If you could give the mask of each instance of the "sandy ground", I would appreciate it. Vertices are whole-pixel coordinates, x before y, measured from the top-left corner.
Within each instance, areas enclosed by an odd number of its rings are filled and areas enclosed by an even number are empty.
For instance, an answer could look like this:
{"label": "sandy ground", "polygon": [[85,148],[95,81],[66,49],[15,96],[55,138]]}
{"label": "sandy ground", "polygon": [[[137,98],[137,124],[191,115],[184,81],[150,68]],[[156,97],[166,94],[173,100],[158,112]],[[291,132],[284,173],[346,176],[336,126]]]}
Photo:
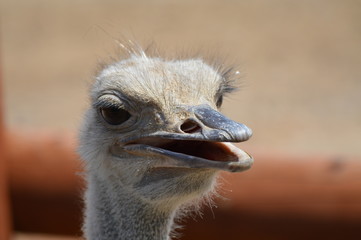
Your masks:
{"label": "sandy ground", "polygon": [[76,131],[81,122],[82,115],[88,103],[86,92],[98,62],[114,54],[118,44],[114,39],[131,38],[143,43],[155,42],[157,46],[166,52],[201,51],[218,54],[237,66],[242,73],[242,90],[225,102],[224,112],[232,118],[245,123],[254,130],[254,137],[246,146],[300,153],[320,153],[361,154],[361,1],[343,0],[294,1],[288,0],[200,1],[167,1],[163,0],[139,1],[89,1],[1,0],[1,56],[5,103],[6,123],[11,128],[38,128]]}

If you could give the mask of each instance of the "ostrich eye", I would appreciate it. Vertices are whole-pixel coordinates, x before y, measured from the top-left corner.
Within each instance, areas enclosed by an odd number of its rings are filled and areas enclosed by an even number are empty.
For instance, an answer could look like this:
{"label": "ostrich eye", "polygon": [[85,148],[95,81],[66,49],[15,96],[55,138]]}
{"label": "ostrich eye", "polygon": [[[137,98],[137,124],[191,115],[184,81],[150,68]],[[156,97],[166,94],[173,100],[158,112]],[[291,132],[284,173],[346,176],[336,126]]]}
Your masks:
{"label": "ostrich eye", "polygon": [[112,125],[119,125],[123,123],[128,120],[131,116],[129,112],[123,109],[114,107],[102,107],[104,108],[100,108],[100,112],[104,120],[108,123]]}
{"label": "ostrich eye", "polygon": [[222,95],[217,99],[216,104],[216,105],[219,109],[220,108],[223,102],[223,96]]}

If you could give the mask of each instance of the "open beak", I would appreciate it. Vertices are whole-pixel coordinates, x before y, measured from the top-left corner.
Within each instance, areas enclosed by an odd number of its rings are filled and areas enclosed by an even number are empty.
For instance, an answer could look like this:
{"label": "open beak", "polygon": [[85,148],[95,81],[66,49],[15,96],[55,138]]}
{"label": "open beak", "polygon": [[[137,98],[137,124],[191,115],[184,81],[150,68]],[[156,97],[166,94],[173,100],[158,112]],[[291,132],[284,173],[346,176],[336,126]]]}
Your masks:
{"label": "open beak", "polygon": [[180,124],[178,133],[163,131],[155,132],[127,142],[123,145],[123,150],[129,153],[147,156],[152,155],[162,159],[157,167],[209,168],[223,170],[233,172],[239,172],[249,169],[253,163],[253,159],[249,154],[229,142],[240,142],[248,140],[252,135],[252,131],[244,125],[231,120],[207,105],[200,105],[186,109],[191,112],[193,117]]}

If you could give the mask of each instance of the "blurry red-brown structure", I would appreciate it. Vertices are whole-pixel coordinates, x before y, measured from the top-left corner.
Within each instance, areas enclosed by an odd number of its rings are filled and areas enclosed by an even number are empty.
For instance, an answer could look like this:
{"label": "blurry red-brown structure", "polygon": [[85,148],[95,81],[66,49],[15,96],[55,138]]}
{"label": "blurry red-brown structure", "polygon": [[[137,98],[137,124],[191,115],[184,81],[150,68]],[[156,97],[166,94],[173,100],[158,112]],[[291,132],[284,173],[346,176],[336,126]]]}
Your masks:
{"label": "blurry red-brown structure", "polygon": [[1,68],[0,69],[0,214],[0,239],[5,239],[9,238],[10,228],[9,200],[7,178],[7,171],[5,151],[5,145],[4,126],[2,114],[3,113],[2,108],[3,107],[1,101],[2,97],[2,93]]}

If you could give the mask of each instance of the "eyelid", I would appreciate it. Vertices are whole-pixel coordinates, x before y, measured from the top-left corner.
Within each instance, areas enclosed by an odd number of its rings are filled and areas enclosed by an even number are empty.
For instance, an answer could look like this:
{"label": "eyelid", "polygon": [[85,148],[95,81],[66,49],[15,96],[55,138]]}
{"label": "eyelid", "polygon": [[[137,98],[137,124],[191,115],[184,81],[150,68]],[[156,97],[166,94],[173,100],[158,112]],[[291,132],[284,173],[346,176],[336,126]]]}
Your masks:
{"label": "eyelid", "polygon": [[120,104],[115,103],[104,100],[100,100],[93,104],[94,107],[97,108],[119,108],[123,109],[124,107],[124,105],[120,103]]}
{"label": "eyelid", "polygon": [[111,94],[103,94],[105,95],[101,95],[94,104],[93,104],[95,108],[102,108],[100,107],[107,108],[107,107],[122,108],[122,109],[126,108],[124,102],[116,96]]}

